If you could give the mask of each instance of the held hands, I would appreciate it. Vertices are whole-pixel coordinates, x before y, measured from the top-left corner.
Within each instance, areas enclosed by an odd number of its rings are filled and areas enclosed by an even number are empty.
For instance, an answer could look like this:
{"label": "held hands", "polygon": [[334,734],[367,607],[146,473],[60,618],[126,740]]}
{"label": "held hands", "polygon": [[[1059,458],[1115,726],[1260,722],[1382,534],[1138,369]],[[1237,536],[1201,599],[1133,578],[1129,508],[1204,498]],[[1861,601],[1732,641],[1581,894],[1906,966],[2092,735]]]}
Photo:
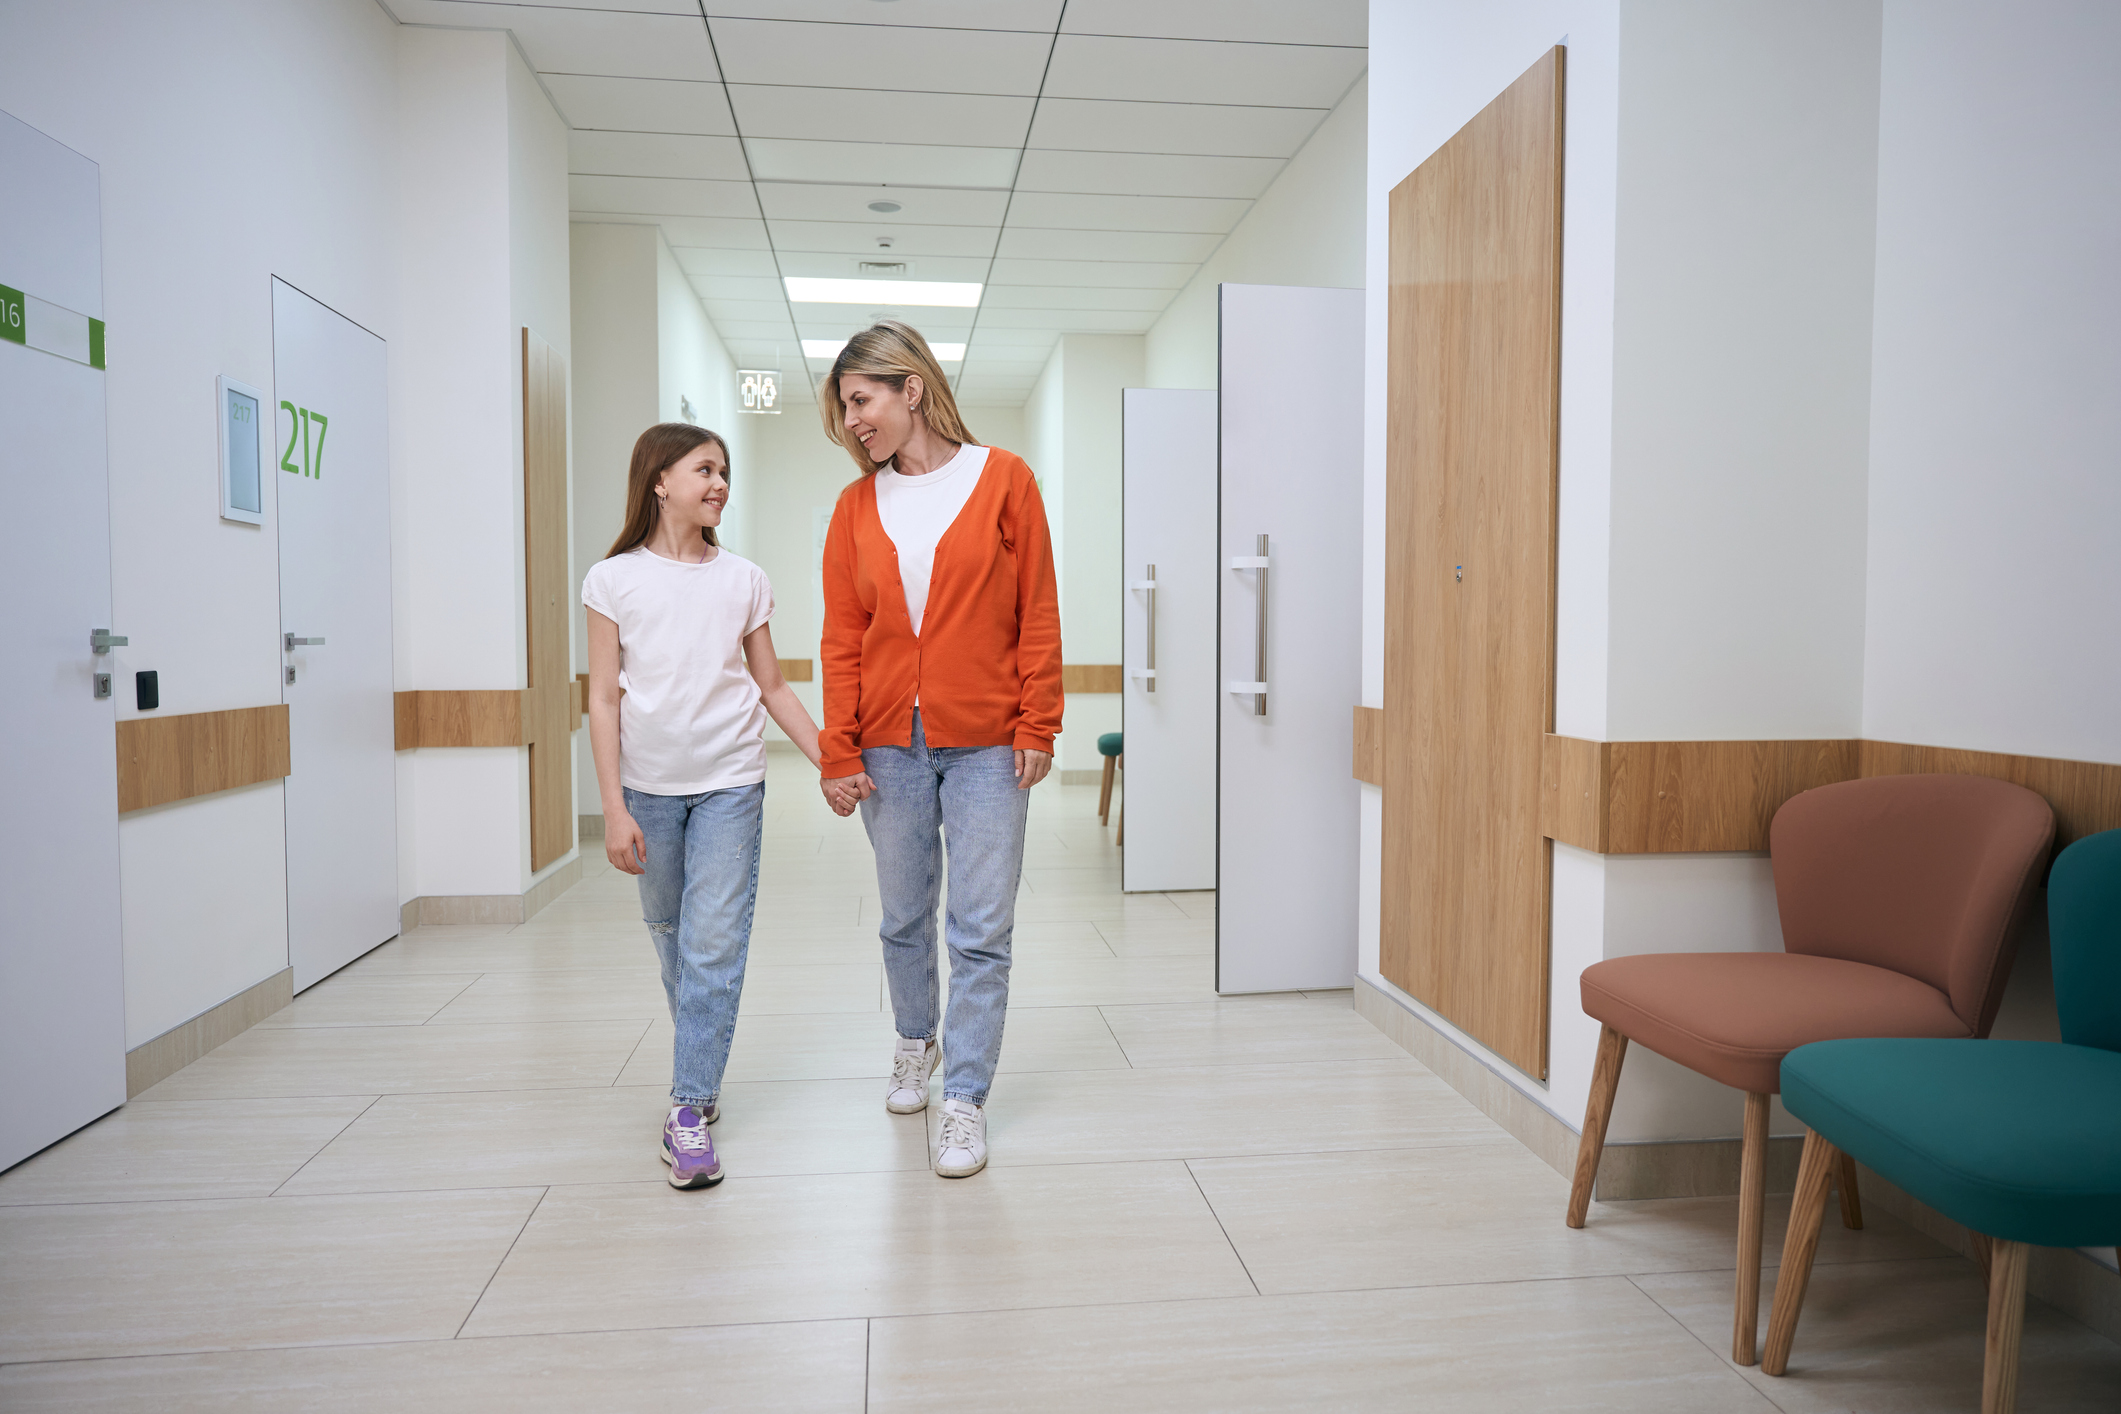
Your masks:
{"label": "held hands", "polygon": [[606,842],[607,858],[614,868],[631,875],[645,874],[645,840],[642,832],[630,814],[620,813],[607,817]]}
{"label": "held hands", "polygon": [[852,776],[824,779],[819,783],[825,798],[837,815],[844,817],[851,814],[859,803],[876,792],[877,788],[866,772],[858,772]]}

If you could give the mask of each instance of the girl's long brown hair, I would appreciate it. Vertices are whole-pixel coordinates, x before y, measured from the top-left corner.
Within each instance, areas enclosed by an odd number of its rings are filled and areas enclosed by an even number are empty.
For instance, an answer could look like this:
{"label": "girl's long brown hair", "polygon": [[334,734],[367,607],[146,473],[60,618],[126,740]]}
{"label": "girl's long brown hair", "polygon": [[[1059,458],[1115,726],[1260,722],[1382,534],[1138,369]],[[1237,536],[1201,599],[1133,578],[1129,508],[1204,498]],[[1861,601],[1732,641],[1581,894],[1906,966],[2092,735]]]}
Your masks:
{"label": "girl's long brown hair", "polygon": [[[660,423],[649,428],[636,440],[629,471],[626,513],[623,527],[605,557],[616,557],[644,544],[654,533],[662,502],[653,494],[665,471],[697,448],[710,442],[722,448],[726,464],[730,457],[729,445],[719,433],[690,423]],[[719,545],[715,529],[703,526],[702,535],[707,545]],[[733,466],[724,471],[725,479],[733,479]]]}
{"label": "girl's long brown hair", "polygon": [[936,434],[958,444],[976,443],[964,423],[948,381],[923,336],[911,326],[896,320],[884,320],[848,339],[819,388],[820,411],[827,436],[847,450],[865,476],[883,468],[870,460],[860,441],[846,432],[838,382],[843,374],[869,377],[902,392],[908,376],[919,375],[924,385],[921,405],[914,411]]}

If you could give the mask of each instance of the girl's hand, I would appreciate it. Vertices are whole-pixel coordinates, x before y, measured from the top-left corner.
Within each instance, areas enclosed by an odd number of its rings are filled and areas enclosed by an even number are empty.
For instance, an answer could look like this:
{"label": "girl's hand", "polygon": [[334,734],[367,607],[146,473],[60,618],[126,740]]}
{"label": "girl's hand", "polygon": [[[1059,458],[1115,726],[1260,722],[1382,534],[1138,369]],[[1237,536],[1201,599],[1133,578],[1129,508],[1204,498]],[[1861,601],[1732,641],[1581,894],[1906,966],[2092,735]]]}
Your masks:
{"label": "girl's hand", "polygon": [[1019,749],[1014,752],[1019,789],[1028,790],[1045,778],[1050,769],[1053,758],[1052,753],[1029,749]]}
{"label": "girl's hand", "polygon": [[630,814],[622,813],[607,819],[605,845],[608,859],[614,868],[631,875],[645,874],[645,840],[642,832]]}
{"label": "girl's hand", "polygon": [[825,797],[836,813],[844,817],[852,812],[859,803],[878,789],[864,771],[847,777],[822,779],[820,783]]}

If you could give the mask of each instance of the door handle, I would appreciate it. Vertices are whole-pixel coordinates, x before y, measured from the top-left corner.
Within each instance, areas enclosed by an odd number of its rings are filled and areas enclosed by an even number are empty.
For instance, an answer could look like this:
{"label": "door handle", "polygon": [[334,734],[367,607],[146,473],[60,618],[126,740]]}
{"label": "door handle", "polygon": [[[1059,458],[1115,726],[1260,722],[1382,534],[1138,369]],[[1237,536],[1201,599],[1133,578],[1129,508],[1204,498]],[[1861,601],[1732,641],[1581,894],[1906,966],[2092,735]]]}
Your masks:
{"label": "door handle", "polygon": [[288,632],[284,636],[284,650],[290,652],[299,647],[314,646],[324,646],[326,641],[324,637],[300,637]]}
{"label": "door handle", "polygon": [[89,639],[92,653],[96,655],[106,655],[113,647],[129,646],[129,637],[113,634],[109,629],[93,629],[90,634]]}
{"label": "door handle", "polygon": [[1228,567],[1231,571],[1254,570],[1258,573],[1255,679],[1249,682],[1226,682],[1226,691],[1254,696],[1254,715],[1265,716],[1268,709],[1267,644],[1269,572],[1271,564],[1269,535],[1261,534],[1256,537],[1256,553],[1252,556],[1237,556],[1229,558]]}
{"label": "door handle", "polygon": [[1147,579],[1130,583],[1129,589],[1146,592],[1146,654],[1145,671],[1139,675],[1145,680],[1147,692],[1153,694],[1156,690],[1156,606],[1157,572],[1154,563],[1146,566]]}

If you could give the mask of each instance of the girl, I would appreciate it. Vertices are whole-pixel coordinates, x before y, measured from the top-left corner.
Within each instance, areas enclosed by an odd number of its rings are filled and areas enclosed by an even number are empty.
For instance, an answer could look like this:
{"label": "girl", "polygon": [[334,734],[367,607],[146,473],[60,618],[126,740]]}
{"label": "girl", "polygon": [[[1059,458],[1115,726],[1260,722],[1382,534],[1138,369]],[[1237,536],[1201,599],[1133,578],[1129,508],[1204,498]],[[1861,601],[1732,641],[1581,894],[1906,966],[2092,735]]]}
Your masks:
{"label": "girl", "polygon": [[724,1176],[706,1129],[718,1117],[717,1098],[737,1016],[755,902],[766,769],[763,727],[768,714],[816,765],[818,728],[780,673],[768,623],[774,607],[770,585],[759,567],[719,547],[716,533],[729,495],[728,445],[718,434],[689,424],[665,422],[643,432],[632,453],[624,530],[583,581],[590,650],[589,710],[594,761],[605,813],[607,854],[615,868],[640,877],[639,892],[675,1028],[672,1103],[663,1131],[662,1152],[674,1188],[711,1186]]}
{"label": "girl", "polygon": [[936,918],[947,843],[950,997],[939,1049],[947,1067],[934,1167],[945,1178],[974,1175],[988,1159],[984,1110],[1000,1051],[1030,788],[1047,774],[1061,723],[1061,647],[1054,564],[1040,494],[1030,468],[1015,454],[975,444],[924,338],[906,324],[888,320],[852,337],[819,389],[825,431],[851,455],[864,476],[841,495],[829,529],[824,560],[824,788],[837,810],[859,802],[877,860],[885,960],[898,1037],[885,1103],[893,1114],[924,1110],[938,1055]]}

